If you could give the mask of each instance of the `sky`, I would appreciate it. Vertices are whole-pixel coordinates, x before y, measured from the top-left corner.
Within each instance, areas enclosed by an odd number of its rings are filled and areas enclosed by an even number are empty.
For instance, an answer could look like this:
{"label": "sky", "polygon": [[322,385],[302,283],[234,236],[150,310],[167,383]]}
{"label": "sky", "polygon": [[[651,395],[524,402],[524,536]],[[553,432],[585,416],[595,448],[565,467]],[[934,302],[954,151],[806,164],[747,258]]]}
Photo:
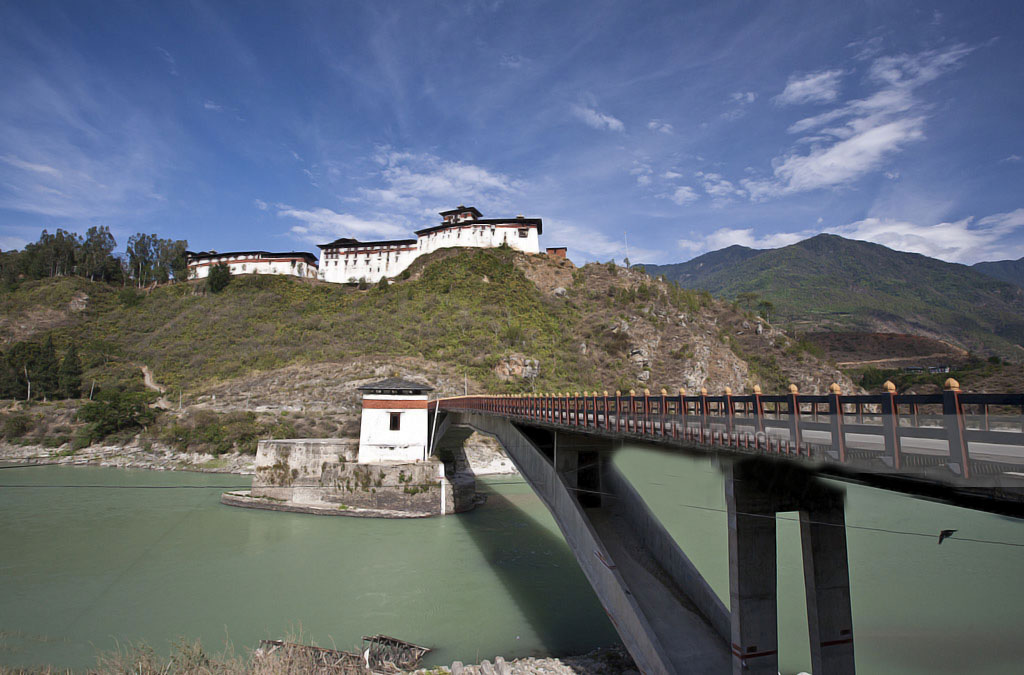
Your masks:
{"label": "sky", "polygon": [[567,245],[573,261],[679,262],[728,245],[776,248],[825,231],[962,263],[1024,257],[1024,2],[981,2],[643,2],[470,0],[462,2],[235,1],[5,1],[0,11],[0,249],[17,248],[58,227],[81,233],[93,225],[108,225],[121,246],[138,230],[188,241],[192,250],[308,250],[341,236],[393,239],[439,222],[438,210],[473,204],[488,217],[524,216],[544,219],[542,246]]}

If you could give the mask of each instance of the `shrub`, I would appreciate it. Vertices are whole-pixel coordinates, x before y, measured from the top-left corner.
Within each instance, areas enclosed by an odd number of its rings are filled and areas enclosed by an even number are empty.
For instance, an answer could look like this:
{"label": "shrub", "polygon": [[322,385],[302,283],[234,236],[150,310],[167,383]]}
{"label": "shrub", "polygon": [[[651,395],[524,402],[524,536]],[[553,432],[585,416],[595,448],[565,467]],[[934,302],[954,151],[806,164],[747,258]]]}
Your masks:
{"label": "shrub", "polygon": [[5,417],[3,424],[3,437],[7,439],[14,439],[22,437],[32,430],[34,426],[31,419],[28,415],[16,413]]}
{"label": "shrub", "polygon": [[221,263],[211,268],[207,280],[207,288],[213,293],[219,293],[230,284],[232,278],[229,266],[225,263]]}
{"label": "shrub", "polygon": [[118,292],[117,296],[120,303],[124,308],[129,308],[138,306],[141,302],[144,296],[144,294],[132,288],[124,288]]}
{"label": "shrub", "polygon": [[91,441],[100,440],[116,432],[129,429],[141,428],[150,424],[156,419],[156,412],[148,406],[154,396],[148,392],[130,392],[118,390],[103,390],[94,400],[83,405],[78,414],[79,419],[89,423],[89,437]]}

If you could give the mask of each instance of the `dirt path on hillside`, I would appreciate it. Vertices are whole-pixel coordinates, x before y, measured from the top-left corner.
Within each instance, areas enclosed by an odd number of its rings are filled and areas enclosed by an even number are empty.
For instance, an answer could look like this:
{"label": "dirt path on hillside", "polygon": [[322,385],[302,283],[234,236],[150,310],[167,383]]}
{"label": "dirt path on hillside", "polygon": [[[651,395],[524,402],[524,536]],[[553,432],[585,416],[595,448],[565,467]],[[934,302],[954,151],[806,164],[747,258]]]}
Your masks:
{"label": "dirt path on hillside", "polygon": [[144,385],[151,390],[156,391],[161,395],[155,404],[165,409],[171,409],[173,405],[164,395],[166,388],[156,383],[151,370],[144,364],[140,364],[140,368],[143,374],[144,380]]}
{"label": "dirt path on hillside", "polygon": [[944,358],[946,359],[955,358],[956,356],[947,352],[937,353],[905,357],[898,357],[857,361],[837,362],[835,366],[842,369],[881,364],[892,364],[908,362],[916,362],[928,359]]}

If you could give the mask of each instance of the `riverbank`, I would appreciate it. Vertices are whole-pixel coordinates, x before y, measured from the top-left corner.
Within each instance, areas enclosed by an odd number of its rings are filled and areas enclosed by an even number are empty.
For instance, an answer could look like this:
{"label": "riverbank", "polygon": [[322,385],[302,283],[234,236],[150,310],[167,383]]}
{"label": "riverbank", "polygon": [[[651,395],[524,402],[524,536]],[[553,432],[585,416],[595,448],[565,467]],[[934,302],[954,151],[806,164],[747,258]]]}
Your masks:
{"label": "riverbank", "polygon": [[111,468],[140,469],[159,471],[185,471],[205,473],[251,475],[255,472],[255,456],[241,453],[213,454],[180,452],[168,447],[135,445],[125,446],[92,446],[73,453],[66,447],[52,448],[36,445],[20,445],[0,444],[0,463],[38,465],[94,466]]}

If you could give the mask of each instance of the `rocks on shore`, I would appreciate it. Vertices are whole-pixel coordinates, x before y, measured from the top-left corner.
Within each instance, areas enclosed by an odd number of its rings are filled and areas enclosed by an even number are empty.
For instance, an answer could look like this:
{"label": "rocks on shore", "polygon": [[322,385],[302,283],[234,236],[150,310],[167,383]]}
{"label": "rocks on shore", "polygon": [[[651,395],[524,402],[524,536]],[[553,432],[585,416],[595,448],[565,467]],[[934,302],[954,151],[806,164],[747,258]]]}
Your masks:
{"label": "rocks on shore", "polygon": [[[507,661],[501,656],[495,657],[493,662],[484,659],[480,664],[465,665],[458,661],[454,662],[449,669],[441,669],[440,672],[449,672],[453,675],[639,675],[636,667],[630,656],[623,646],[601,648],[584,655],[559,658],[539,658],[531,657]],[[437,668],[425,668],[413,671],[415,675],[425,675],[439,672]]]}

